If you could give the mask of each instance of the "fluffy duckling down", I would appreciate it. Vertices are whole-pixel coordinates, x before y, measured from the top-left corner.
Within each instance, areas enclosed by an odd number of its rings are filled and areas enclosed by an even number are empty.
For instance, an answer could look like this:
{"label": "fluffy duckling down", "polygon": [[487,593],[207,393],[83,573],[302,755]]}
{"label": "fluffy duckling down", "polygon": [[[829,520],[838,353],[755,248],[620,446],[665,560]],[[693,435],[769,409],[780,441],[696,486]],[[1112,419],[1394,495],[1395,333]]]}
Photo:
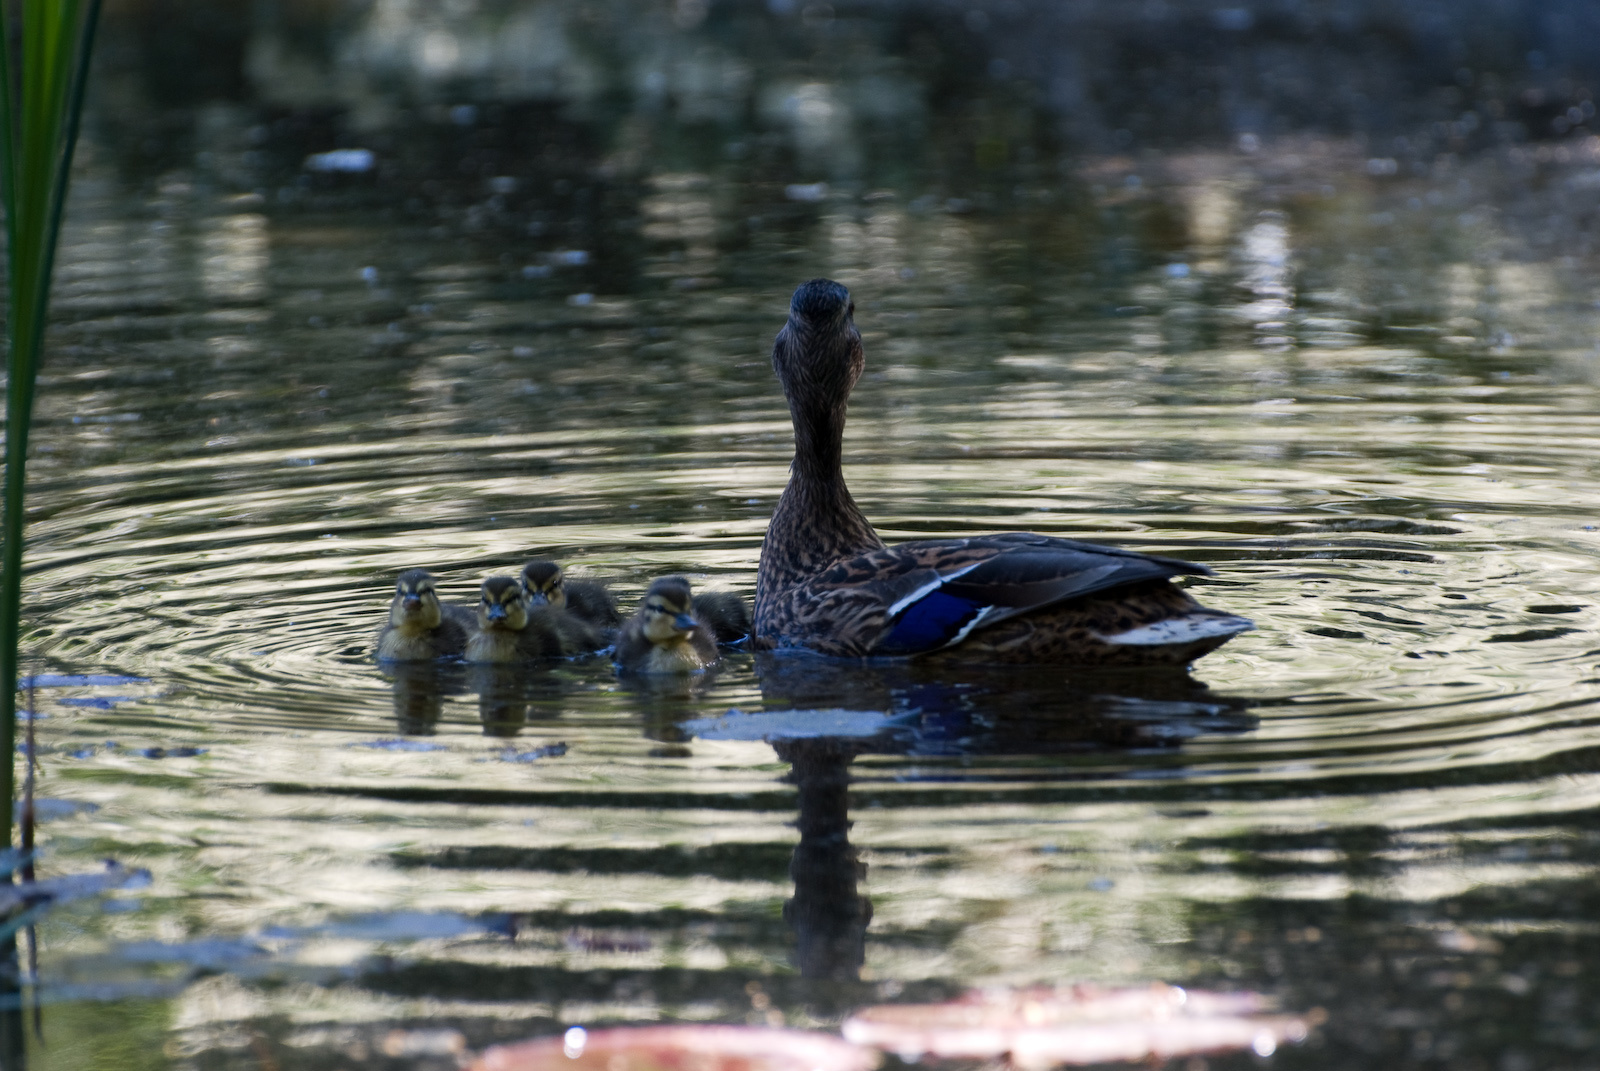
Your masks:
{"label": "fluffy duckling down", "polygon": [[694,617],[691,587],[684,578],[674,577],[656,580],[649,588],[640,609],[625,625],[617,642],[614,658],[620,669],[626,672],[649,674],[682,674],[699,672],[718,660],[719,655],[715,640],[709,628]]}
{"label": "fluffy duckling down", "polygon": [[522,589],[531,607],[543,605],[588,627],[596,637],[609,641],[622,623],[615,599],[605,585],[597,581],[575,580],[566,577],[563,568],[554,561],[537,560],[526,563],[521,574]]}
{"label": "fluffy duckling down", "polygon": [[502,663],[553,657],[564,657],[596,650],[600,645],[592,631],[545,606],[530,607],[517,578],[491,575],[481,586],[476,625],[466,644],[465,656],[468,661]]}
{"label": "fluffy duckling down", "polygon": [[395,593],[390,605],[388,622],[379,632],[374,656],[380,661],[426,661],[462,655],[467,645],[472,621],[472,613],[462,607],[445,605],[438,599],[435,579],[426,569],[405,570],[397,579]]}

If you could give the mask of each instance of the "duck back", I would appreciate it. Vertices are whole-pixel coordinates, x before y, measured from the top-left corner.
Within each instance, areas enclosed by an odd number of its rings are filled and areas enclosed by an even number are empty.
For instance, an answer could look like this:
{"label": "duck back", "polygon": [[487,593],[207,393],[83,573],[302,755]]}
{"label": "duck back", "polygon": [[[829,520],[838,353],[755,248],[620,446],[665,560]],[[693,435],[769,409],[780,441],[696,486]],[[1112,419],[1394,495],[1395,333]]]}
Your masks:
{"label": "duck back", "polygon": [[718,643],[737,643],[749,634],[751,627],[750,609],[745,601],[734,592],[712,591],[694,596],[692,603],[694,617],[710,630]]}
{"label": "duck back", "polygon": [[527,626],[523,631],[526,648],[537,651],[531,657],[566,657],[593,652],[606,646],[606,641],[599,630],[585,619],[570,611],[570,607],[564,610],[548,606],[535,607],[529,613]]}
{"label": "duck back", "polygon": [[623,623],[614,597],[605,585],[597,581],[567,580],[564,584],[569,612],[602,633],[619,629]]}

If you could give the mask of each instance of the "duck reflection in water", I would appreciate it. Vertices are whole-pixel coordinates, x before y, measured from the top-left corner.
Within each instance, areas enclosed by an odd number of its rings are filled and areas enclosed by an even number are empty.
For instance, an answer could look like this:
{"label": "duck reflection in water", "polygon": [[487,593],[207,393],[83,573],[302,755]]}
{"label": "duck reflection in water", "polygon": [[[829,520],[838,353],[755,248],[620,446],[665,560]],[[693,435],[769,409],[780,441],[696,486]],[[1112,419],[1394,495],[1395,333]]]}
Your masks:
{"label": "duck reflection in water", "polygon": [[849,840],[850,822],[848,815],[849,765],[857,753],[855,741],[823,737],[773,742],[779,759],[792,765],[789,779],[797,786],[799,798],[798,829],[801,837],[790,863],[790,874],[795,886],[794,896],[784,903],[783,918],[796,935],[795,960],[802,977],[833,982],[858,981],[865,958],[865,935],[873,914],[871,901],[857,890],[867,869]]}
{"label": "duck reflection in water", "polygon": [[469,666],[469,687],[477,694],[480,723],[485,737],[514,738],[528,723],[532,677],[539,671],[518,663],[487,663]]}
{"label": "duck reflection in water", "polygon": [[[1060,667],[959,667],[905,663],[847,663],[799,652],[760,654],[756,660],[765,714],[657,723],[651,735],[684,742],[693,736],[767,740],[790,769],[787,779],[797,786],[799,842],[790,861],[795,895],[785,903],[784,918],[795,934],[795,963],[804,978],[833,983],[859,981],[873,906],[862,890],[867,871],[850,839],[849,794],[851,762],[865,754],[959,757],[976,755],[1029,757],[1099,751],[1173,749],[1197,735],[1253,730],[1259,723],[1245,700],[1219,695],[1184,671],[1084,672],[1063,680]],[[929,776],[961,778],[960,768],[941,766]]]}
{"label": "duck reflection in water", "polygon": [[469,664],[444,662],[436,663],[396,663],[383,667],[391,682],[396,729],[402,735],[433,735],[442,716],[446,698],[476,693],[483,735],[504,738],[515,737],[527,724],[531,716],[543,719],[559,716],[571,684],[549,666],[527,663],[495,663]]}
{"label": "duck reflection in water", "polygon": [[398,662],[383,665],[382,670],[392,683],[394,714],[397,732],[402,736],[433,735],[442,715],[445,697],[464,694],[468,688],[465,665],[451,662]]}

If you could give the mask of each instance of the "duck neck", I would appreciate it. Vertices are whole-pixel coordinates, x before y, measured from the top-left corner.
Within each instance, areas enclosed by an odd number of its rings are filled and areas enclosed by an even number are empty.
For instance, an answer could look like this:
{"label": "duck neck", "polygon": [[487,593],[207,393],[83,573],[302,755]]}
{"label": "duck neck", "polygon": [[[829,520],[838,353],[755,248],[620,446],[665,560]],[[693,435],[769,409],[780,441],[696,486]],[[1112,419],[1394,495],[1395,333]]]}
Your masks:
{"label": "duck neck", "polygon": [[760,604],[784,588],[803,581],[834,562],[882,547],[883,543],[851,497],[842,472],[842,442],[845,419],[845,406],[811,409],[791,403],[796,449],[789,482],[774,512],[762,550],[758,579],[757,600]]}

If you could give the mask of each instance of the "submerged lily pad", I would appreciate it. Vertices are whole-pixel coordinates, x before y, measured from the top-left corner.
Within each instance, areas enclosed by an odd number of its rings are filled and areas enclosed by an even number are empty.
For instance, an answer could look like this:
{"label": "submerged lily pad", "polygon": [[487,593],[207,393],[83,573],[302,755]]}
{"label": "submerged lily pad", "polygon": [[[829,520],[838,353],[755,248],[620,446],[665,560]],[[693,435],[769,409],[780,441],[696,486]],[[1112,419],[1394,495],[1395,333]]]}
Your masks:
{"label": "submerged lily pad", "polygon": [[1167,1058],[1198,1053],[1249,1049],[1266,1056],[1284,1041],[1303,1041],[1308,1025],[1298,1017],[1264,1015],[1268,1003],[1259,994],[1192,991],[1159,983],[1140,988],[1108,989],[1085,985],[1054,988],[978,990],[950,1003],[922,1005],[883,1005],[865,1009],[846,1021],[842,1029],[847,1040],[891,1051],[907,1060],[925,1057],[972,1059],[1008,1058],[1013,1066],[1026,1069]]}
{"label": "submerged lily pad", "polygon": [[678,1026],[610,1029],[591,1033],[574,1027],[566,1035],[489,1048],[471,1067],[471,1071],[710,1071],[868,1071],[878,1063],[878,1054],[829,1035],[785,1029],[719,1025],[684,1025]]}

